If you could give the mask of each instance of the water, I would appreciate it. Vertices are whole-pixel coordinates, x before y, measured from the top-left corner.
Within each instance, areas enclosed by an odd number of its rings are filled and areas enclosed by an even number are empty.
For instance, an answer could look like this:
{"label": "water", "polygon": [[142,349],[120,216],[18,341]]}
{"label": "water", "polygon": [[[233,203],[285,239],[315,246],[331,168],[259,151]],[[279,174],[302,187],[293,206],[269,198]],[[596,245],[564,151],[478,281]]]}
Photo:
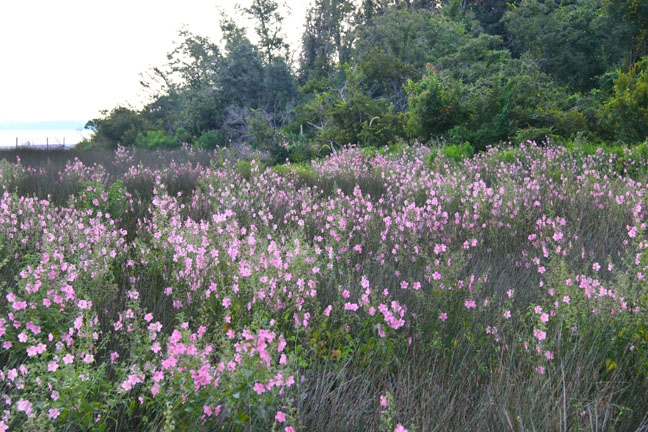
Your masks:
{"label": "water", "polygon": [[82,141],[83,139],[90,138],[91,132],[87,130],[67,129],[28,130],[4,130],[0,129],[0,148],[15,147],[17,142],[19,147],[27,147],[32,146],[40,148],[44,146],[48,143],[52,146],[59,146],[65,144],[66,147],[71,147]]}

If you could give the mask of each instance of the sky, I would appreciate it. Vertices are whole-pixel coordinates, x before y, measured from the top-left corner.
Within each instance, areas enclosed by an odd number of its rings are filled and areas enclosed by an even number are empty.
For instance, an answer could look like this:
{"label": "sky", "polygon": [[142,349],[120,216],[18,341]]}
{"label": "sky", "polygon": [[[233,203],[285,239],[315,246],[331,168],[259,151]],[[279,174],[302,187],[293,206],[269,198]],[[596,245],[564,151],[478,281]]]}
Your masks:
{"label": "sky", "polygon": [[[208,37],[215,42],[222,40],[218,24],[226,14],[242,24],[250,25],[249,21],[240,17],[235,10],[236,3],[249,7],[251,0],[0,0],[0,123],[72,120],[84,122],[101,116],[101,110],[109,110],[121,104],[141,107],[144,96],[139,83],[141,75],[152,67],[165,64],[167,55],[179,39],[178,31],[184,26],[193,33]],[[292,12],[284,14],[284,32],[293,49],[297,48],[303,29],[305,12],[311,1],[306,0],[286,0]]]}

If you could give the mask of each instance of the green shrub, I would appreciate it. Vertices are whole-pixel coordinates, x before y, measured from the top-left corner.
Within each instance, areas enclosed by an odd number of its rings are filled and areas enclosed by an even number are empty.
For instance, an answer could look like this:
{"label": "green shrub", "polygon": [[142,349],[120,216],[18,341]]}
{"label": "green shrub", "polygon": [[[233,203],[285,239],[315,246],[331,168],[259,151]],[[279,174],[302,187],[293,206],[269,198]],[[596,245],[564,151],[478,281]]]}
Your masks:
{"label": "green shrub", "polygon": [[176,138],[169,136],[164,130],[155,130],[137,134],[135,141],[135,146],[140,148],[151,149],[170,149],[180,147],[180,142]]}
{"label": "green shrub", "polygon": [[196,146],[203,149],[213,149],[220,146],[225,146],[227,143],[220,132],[216,130],[210,130],[203,133],[196,141]]}
{"label": "green shrub", "polygon": [[450,145],[442,149],[441,152],[445,157],[452,160],[456,162],[460,162],[466,158],[471,158],[474,154],[474,149],[469,142],[464,142],[463,144],[457,145]]}

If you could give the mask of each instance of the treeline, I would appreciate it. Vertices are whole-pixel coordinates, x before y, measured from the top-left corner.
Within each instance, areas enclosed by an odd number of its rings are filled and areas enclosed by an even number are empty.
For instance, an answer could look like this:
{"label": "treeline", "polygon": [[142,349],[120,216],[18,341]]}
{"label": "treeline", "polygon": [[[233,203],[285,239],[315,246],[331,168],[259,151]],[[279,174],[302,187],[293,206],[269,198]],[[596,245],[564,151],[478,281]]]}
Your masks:
{"label": "treeline", "polygon": [[284,39],[279,4],[274,0],[252,0],[250,7],[239,7],[240,14],[254,20],[257,43],[252,43],[245,29],[228,17],[219,24],[224,38],[218,43],[185,30],[180,32],[181,41],[168,55],[168,63],[152,69],[141,83],[151,94],[151,102],[139,111],[122,105],[105,112],[103,117],[89,121],[86,127],[96,132],[87,147],[115,148],[118,144],[146,148],[175,148],[185,143],[207,149],[223,145],[258,152],[275,161],[299,161],[322,156],[348,143],[377,147],[413,141],[468,145],[477,150],[505,141],[583,140],[633,145],[648,138],[648,0],[361,0],[313,0],[307,15],[300,53],[294,53]]}

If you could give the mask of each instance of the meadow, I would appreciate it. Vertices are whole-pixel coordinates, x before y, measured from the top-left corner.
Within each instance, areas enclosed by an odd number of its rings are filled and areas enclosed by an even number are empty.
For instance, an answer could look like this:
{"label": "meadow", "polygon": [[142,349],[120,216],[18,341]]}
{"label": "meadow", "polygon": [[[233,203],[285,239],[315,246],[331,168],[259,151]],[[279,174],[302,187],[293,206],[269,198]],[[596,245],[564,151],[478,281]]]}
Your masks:
{"label": "meadow", "polygon": [[648,430],[648,321],[646,201],[647,161],[639,149],[617,152],[526,143],[514,147],[500,146],[466,159],[451,151],[414,146],[388,152],[350,147],[313,163],[266,167],[256,162],[237,161],[228,151],[141,152],[120,148],[115,152],[8,152],[0,154],[0,430],[109,431],[475,431],[575,431]]}

